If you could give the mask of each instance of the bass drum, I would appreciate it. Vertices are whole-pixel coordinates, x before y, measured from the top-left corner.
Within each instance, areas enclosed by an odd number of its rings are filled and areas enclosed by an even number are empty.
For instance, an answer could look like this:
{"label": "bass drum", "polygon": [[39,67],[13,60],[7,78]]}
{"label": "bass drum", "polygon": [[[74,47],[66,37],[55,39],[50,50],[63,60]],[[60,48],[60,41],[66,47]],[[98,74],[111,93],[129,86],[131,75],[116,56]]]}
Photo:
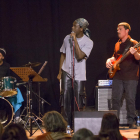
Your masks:
{"label": "bass drum", "polygon": [[9,101],[4,98],[1,98],[0,96],[0,121],[4,128],[5,127],[7,126],[12,122],[13,118],[13,107],[10,103]]}

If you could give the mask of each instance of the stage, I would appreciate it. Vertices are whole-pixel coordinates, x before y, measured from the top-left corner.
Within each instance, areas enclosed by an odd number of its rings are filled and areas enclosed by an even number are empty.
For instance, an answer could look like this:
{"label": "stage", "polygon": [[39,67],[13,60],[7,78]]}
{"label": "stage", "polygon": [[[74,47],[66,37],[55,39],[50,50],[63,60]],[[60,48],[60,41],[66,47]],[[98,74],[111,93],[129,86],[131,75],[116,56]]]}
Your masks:
{"label": "stage", "polygon": [[[127,127],[120,127],[120,130],[121,134],[130,140],[137,140],[138,138],[138,132],[140,131],[140,127],[137,128],[139,129],[130,129]],[[32,140],[36,138],[37,136],[42,134],[43,133],[39,130],[38,129],[34,135],[30,137],[30,135],[28,131],[26,131],[26,135],[27,134],[29,140]],[[45,129],[42,127],[43,132],[45,132]]]}

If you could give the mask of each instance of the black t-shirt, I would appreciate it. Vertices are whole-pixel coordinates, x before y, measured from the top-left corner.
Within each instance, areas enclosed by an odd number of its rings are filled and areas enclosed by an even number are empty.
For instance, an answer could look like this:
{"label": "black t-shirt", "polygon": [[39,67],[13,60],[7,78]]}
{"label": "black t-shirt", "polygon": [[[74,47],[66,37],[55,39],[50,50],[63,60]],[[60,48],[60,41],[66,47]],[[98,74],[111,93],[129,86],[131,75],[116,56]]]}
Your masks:
{"label": "black t-shirt", "polygon": [[10,74],[10,65],[6,62],[4,60],[2,65],[0,65],[0,79],[3,77],[11,75]]}
{"label": "black t-shirt", "polygon": [[[114,77],[115,79],[126,80],[138,80],[139,76],[139,61],[135,59],[134,55],[130,54],[120,63],[120,70],[117,71]],[[127,47],[127,43],[128,45],[130,41],[129,37],[125,42],[121,43],[119,48],[115,53],[114,51],[114,56],[116,59],[121,55],[119,54],[123,54],[124,51]],[[131,42],[131,46],[134,46],[136,43],[136,41],[132,40],[131,39],[132,44]]]}

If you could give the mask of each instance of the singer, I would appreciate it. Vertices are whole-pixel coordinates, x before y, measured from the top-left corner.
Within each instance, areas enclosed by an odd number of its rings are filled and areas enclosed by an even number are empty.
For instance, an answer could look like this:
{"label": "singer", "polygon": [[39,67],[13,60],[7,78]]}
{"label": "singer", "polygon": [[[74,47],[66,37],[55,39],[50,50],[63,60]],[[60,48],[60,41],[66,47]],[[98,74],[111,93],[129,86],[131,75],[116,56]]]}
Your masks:
{"label": "singer", "polygon": [[59,73],[57,77],[60,82],[61,79],[61,92],[60,97],[61,113],[72,129],[73,127],[73,111],[82,111],[84,106],[85,106],[86,100],[85,86],[86,76],[86,61],[89,56],[91,51],[93,47],[93,42],[90,38],[90,31],[86,28],[89,24],[87,20],[83,18],[79,18],[73,22],[72,30],[71,34],[66,36],[64,39],[62,46],[60,49],[61,54],[60,61],[59,69]]}

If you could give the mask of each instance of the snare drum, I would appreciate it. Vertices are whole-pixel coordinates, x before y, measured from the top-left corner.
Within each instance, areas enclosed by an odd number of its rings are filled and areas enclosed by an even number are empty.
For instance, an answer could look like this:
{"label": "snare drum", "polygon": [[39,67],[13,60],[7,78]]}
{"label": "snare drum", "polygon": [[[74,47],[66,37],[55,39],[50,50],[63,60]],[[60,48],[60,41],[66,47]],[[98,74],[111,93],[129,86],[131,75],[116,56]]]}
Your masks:
{"label": "snare drum", "polygon": [[5,77],[2,77],[1,82],[1,89],[0,96],[5,97],[9,97],[13,96],[17,94],[17,92],[15,88],[15,86],[16,78],[9,76]]}

